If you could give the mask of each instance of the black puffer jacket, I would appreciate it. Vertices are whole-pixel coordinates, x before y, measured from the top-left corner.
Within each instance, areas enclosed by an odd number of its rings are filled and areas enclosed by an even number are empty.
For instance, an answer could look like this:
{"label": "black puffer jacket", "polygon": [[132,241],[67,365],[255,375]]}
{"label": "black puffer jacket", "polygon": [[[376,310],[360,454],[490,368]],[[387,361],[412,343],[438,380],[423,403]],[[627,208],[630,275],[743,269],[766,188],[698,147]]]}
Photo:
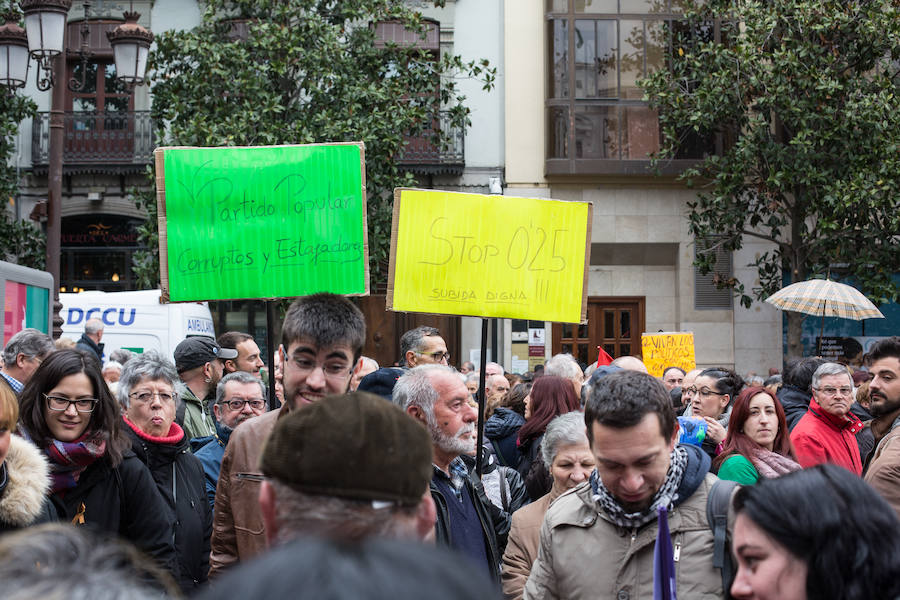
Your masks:
{"label": "black puffer jacket", "polygon": [[525,418],[510,409],[503,407],[498,407],[493,414],[485,423],[484,435],[493,445],[498,461],[501,465],[516,468],[518,461],[518,455],[516,447],[516,443],[519,429],[525,424]]}
{"label": "black puffer jacket", "polygon": [[172,573],[177,573],[177,563],[171,533],[172,527],[167,508],[155,485],[152,477],[146,466],[128,449],[117,469],[112,467],[107,456],[103,456],[85,469],[74,488],[50,496],[60,521],[67,523],[78,521],[99,531],[115,533],[134,544],[145,553],[156,560],[161,567]]}
{"label": "black puffer jacket", "polygon": [[777,397],[783,407],[789,431],[793,429],[802,417],[808,411],[811,398],[811,393],[790,385],[784,385],[777,391]]}
{"label": "black puffer jacket", "polygon": [[[126,430],[131,438],[133,451],[149,469],[160,495],[165,500],[169,534],[173,540],[179,569],[173,574],[185,594],[189,595],[206,582],[209,568],[210,540],[212,529],[212,513],[206,497],[204,470],[200,461],[189,452],[190,442],[177,424],[173,424],[166,442],[136,432],[133,425],[127,422]],[[176,442],[168,440],[176,437],[181,436]]]}

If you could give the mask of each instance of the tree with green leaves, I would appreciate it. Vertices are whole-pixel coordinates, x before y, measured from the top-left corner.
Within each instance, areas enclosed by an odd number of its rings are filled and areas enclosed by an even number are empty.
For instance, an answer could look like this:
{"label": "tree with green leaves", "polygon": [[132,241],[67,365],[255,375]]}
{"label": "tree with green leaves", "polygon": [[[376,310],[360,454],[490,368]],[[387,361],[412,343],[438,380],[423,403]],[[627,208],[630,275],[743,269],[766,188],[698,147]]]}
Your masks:
{"label": "tree with green leaves", "polygon": [[[710,0],[687,3],[685,22],[677,26],[670,52],[670,68],[654,73],[641,82],[647,98],[659,112],[665,147],[657,159],[666,160],[686,135],[718,135],[725,148],[680,176],[700,192],[690,207],[690,231],[702,248],[696,263],[704,273],[713,267],[717,250],[737,251],[748,237],[770,242],[772,248],[755,257],[758,285],[731,279],[719,284],[732,286],[744,306],[767,297],[785,285],[814,277],[848,278],[877,304],[897,300],[900,290],[892,277],[900,268],[898,193],[900,189],[900,95],[897,62],[900,57],[900,9],[897,2],[853,0]],[[800,356],[802,314],[788,312],[788,356]],[[718,40],[707,33],[719,30]]]}
{"label": "tree with green leaves", "polygon": [[45,262],[45,236],[41,230],[29,221],[16,219],[8,208],[12,199],[18,192],[18,176],[13,158],[15,153],[15,141],[21,121],[35,114],[36,106],[30,99],[16,94],[0,92],[0,197],[9,200],[0,211],[0,259],[38,269],[43,269]]}
{"label": "tree with green leaves", "polygon": [[[374,290],[386,280],[390,239],[393,187],[414,185],[415,178],[397,164],[407,138],[430,135],[437,146],[446,146],[451,132],[434,127],[440,111],[448,111],[451,129],[469,125],[469,111],[457,86],[458,77],[478,78],[486,91],[494,86],[495,71],[486,60],[465,61],[457,55],[440,55],[416,42],[426,39],[430,26],[419,11],[401,0],[212,0],[205,2],[202,23],[193,30],[158,33],[148,69],[152,84],[152,117],[159,128],[159,144],[200,146],[296,144],[362,140],[365,144],[369,248]],[[136,255],[134,267],[141,283],[152,287],[158,280],[158,260],[154,251]],[[155,201],[150,193],[137,195],[137,203],[151,215],[141,233],[142,242],[150,248],[156,248]],[[378,23],[397,23],[406,30],[401,42],[387,41],[376,36]]]}

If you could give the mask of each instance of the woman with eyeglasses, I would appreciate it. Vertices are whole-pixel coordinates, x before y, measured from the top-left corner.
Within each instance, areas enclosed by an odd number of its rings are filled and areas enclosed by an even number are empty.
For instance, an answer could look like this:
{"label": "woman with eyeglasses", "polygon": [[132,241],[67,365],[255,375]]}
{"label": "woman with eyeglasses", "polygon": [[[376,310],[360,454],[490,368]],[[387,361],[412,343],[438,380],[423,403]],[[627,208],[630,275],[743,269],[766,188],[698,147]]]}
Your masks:
{"label": "woman with eyeglasses", "polygon": [[129,360],[123,368],[118,384],[117,395],[124,412],[123,418],[135,455],[149,468],[161,496],[165,500],[167,519],[174,527],[174,544],[179,570],[174,575],[185,594],[190,595],[207,580],[212,522],[212,513],[206,496],[205,479],[202,463],[189,452],[190,442],[184,431],[175,421],[177,395],[175,389],[178,376],[174,365],[155,351],[148,351]]}
{"label": "woman with eyeglasses", "polygon": [[782,406],[774,396],[762,386],[753,386],[742,391],[734,402],[728,429],[721,453],[713,460],[713,469],[721,479],[732,480],[744,485],[753,485],[762,478],[774,478],[801,468],[796,460]]}
{"label": "woman with eyeglasses", "polygon": [[51,353],[38,368],[20,395],[19,433],[38,447],[49,461],[51,474],[49,497],[60,521],[114,533],[130,541],[165,568],[175,572],[177,568],[171,532],[172,526],[166,507],[147,468],[132,452],[119,409],[100,373],[97,361],[79,350],[65,349]]}
{"label": "woman with eyeglasses", "polygon": [[736,397],[743,387],[744,383],[740,376],[730,370],[722,368],[710,368],[703,371],[695,378],[693,386],[696,390],[691,399],[692,417],[703,418],[707,426],[706,436],[702,443],[702,448],[711,458],[715,459],[717,446],[725,439],[731,411],[730,405],[732,399]]}

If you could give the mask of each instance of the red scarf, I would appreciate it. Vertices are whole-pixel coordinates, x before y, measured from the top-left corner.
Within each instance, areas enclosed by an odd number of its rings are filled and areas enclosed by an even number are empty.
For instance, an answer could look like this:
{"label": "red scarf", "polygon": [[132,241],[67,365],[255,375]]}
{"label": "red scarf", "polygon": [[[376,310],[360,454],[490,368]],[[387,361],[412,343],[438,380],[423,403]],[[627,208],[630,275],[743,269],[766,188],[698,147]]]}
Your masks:
{"label": "red scarf", "polygon": [[181,441],[185,435],[183,429],[177,423],[173,422],[170,427],[168,435],[159,437],[150,435],[142,430],[123,415],[124,422],[142,439],[149,442],[166,445],[172,445]]}

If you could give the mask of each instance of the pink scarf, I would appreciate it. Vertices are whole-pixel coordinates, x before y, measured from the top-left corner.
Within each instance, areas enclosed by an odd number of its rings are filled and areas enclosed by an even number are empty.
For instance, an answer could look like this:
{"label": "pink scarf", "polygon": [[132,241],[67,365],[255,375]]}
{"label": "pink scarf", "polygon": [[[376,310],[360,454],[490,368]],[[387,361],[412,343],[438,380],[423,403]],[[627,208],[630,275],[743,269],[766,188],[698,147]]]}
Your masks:
{"label": "pink scarf", "polygon": [[762,477],[767,478],[775,478],[788,473],[801,469],[800,465],[790,458],[760,447],[752,449],[754,450],[748,458]]}

